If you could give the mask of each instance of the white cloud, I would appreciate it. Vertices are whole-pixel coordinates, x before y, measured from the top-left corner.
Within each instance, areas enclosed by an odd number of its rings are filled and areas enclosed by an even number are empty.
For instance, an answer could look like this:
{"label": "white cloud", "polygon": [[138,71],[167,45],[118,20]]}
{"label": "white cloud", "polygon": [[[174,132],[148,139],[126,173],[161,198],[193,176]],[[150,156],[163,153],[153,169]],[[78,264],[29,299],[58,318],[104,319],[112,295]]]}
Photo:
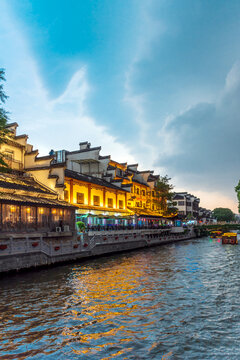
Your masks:
{"label": "white cloud", "polygon": [[[166,173],[171,176],[177,190],[181,188],[187,191],[202,195],[202,205],[207,207],[228,206],[237,212],[237,201],[234,187],[240,177],[240,167],[238,141],[240,134],[240,109],[239,105],[240,85],[240,63],[236,62],[227,75],[225,86],[221,86],[213,81],[203,80],[209,70],[195,66],[202,71],[203,78],[196,73],[191,73],[192,67],[188,71],[183,62],[181,68],[177,68],[178,58],[182,59],[183,55],[176,42],[172,42],[172,29],[164,27],[161,22],[157,23],[155,19],[164,19],[159,11],[158,16],[152,11],[151,18],[145,18],[141,25],[147,31],[142,33],[139,48],[126,76],[126,99],[134,111],[135,121],[138,125],[140,134],[139,138],[143,145],[145,166],[154,167],[162,174]],[[169,55],[170,68],[168,68],[164,49]],[[141,150],[136,149],[136,156],[142,155]],[[166,43],[166,39],[170,40],[170,51]],[[184,43],[182,37],[178,33],[178,39]],[[185,60],[187,65],[189,60],[186,54]],[[146,16],[151,13],[146,10]]]}
{"label": "white cloud", "polygon": [[166,120],[163,133],[158,134],[168,140],[156,164],[166,166],[172,173],[177,174],[175,179],[177,186],[183,188],[187,182],[187,190],[201,197],[203,203],[213,207],[230,207],[237,212],[237,200],[234,188],[238,182],[240,175],[239,145],[240,131],[239,120],[240,122],[240,106],[239,102],[240,90],[240,70],[239,63],[236,63],[230,70],[226,77],[226,84],[222,90],[222,94],[214,103],[200,103],[181,113]]}
{"label": "white cloud", "polygon": [[87,66],[83,67],[76,72],[72,77],[62,95],[55,99],[51,99],[47,91],[44,87],[38,70],[37,63],[33,55],[23,34],[21,27],[16,20],[10,10],[6,2],[2,2],[1,6],[0,21],[0,65],[6,69],[7,84],[6,82],[6,92],[10,96],[6,106],[10,111],[11,121],[16,121],[20,124],[19,132],[28,134],[30,137],[30,141],[35,147],[39,149],[42,155],[48,153],[51,148],[73,150],[78,149],[78,142],[88,140],[95,146],[102,145],[103,150],[103,154],[111,154],[112,158],[122,162],[128,161],[133,163],[135,160],[128,148],[117,141],[115,137],[110,134],[107,128],[98,124],[94,118],[92,118],[87,107],[87,100],[90,94],[91,87],[88,82],[87,77]]}

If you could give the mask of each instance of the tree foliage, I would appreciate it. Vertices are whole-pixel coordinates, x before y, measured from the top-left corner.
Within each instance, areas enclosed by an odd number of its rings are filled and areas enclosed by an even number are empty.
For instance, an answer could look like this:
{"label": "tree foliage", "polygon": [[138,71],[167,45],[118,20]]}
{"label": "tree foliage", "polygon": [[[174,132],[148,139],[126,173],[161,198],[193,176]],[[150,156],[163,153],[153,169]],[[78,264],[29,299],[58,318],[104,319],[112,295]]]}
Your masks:
{"label": "tree foliage", "polygon": [[221,208],[215,208],[213,211],[214,216],[217,220],[218,221],[233,221],[235,220],[235,216],[231,209],[227,208],[223,208],[219,207]]}
{"label": "tree foliage", "polygon": [[[3,88],[3,83],[5,80],[5,74],[4,69],[0,69],[0,144],[4,142],[6,139],[6,135],[8,134],[8,130],[6,128],[7,123],[8,119],[7,113],[3,107],[3,105],[5,102],[7,98],[7,96],[4,91]],[[0,171],[5,171],[7,168],[7,164],[4,162],[3,157],[3,156],[0,152]]]}
{"label": "tree foliage", "polygon": [[238,183],[238,184],[235,188],[235,190],[237,194],[238,202],[238,206],[239,212],[240,214],[240,179]]}
{"label": "tree foliage", "polygon": [[168,216],[169,215],[174,214],[177,212],[177,208],[175,207],[176,203],[174,202],[173,201],[174,194],[173,190],[174,186],[170,183],[171,178],[170,178],[166,175],[164,176],[160,176],[159,180],[157,181],[155,185],[156,199],[154,202],[156,204],[157,210],[162,211],[164,216]]}

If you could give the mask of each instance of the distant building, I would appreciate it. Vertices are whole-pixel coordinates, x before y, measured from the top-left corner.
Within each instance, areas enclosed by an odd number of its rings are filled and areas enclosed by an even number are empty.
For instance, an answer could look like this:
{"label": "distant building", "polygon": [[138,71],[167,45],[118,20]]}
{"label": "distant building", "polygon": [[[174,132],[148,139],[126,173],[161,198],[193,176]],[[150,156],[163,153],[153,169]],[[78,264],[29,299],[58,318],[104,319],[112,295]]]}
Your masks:
{"label": "distant building", "polygon": [[186,192],[177,192],[179,193],[175,193],[173,200],[176,204],[177,205],[175,205],[178,210],[178,217],[182,219],[188,218],[192,217],[192,218],[197,220],[199,217],[199,207],[200,199],[197,197],[193,195]]}
{"label": "distant building", "polygon": [[216,222],[216,218],[215,220],[214,215],[212,211],[208,209],[200,207],[199,210],[199,221],[201,221],[203,223],[212,223]]}

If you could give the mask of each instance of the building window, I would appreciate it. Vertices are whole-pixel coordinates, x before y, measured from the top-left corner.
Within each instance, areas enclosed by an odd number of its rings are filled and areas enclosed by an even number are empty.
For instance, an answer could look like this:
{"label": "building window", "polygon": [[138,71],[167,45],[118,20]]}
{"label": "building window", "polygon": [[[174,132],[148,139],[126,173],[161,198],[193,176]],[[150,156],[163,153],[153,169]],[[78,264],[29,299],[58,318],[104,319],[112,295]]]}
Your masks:
{"label": "building window", "polygon": [[119,209],[123,209],[123,200],[119,200]]}
{"label": "building window", "polygon": [[68,190],[64,190],[64,200],[68,202],[69,200],[69,191]]}
{"label": "building window", "polygon": [[81,193],[77,192],[77,204],[84,204],[84,193]]}
{"label": "building window", "polygon": [[94,194],[93,199],[93,205],[96,206],[100,206],[100,197],[99,196],[95,196]]}
{"label": "building window", "polygon": [[109,198],[108,199],[108,206],[109,208],[113,208],[113,199]]}
{"label": "building window", "polygon": [[145,190],[142,190],[142,194],[144,197],[146,193]]}
{"label": "building window", "polygon": [[135,187],[135,193],[139,195],[139,188]]}
{"label": "building window", "polygon": [[154,210],[154,204],[152,204],[152,210]]}
{"label": "building window", "polygon": [[123,177],[123,171],[121,169],[117,168],[116,171],[116,175],[122,177]]}
{"label": "building window", "polygon": [[184,206],[184,201],[178,201],[178,205],[180,206]]}
{"label": "building window", "polygon": [[139,204],[140,207],[142,207],[142,201],[140,201]]}

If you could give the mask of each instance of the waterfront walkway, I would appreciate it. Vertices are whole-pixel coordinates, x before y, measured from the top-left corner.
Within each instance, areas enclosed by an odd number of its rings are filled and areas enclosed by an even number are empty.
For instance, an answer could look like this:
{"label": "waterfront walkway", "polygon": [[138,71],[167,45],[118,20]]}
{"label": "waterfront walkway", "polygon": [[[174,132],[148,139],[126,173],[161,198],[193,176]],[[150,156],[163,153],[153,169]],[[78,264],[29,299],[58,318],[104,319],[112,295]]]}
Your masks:
{"label": "waterfront walkway", "polygon": [[192,231],[176,233],[171,233],[171,229],[143,229],[139,230],[96,231],[92,231],[72,237],[70,232],[65,233],[65,238],[63,233],[45,233],[19,234],[17,235],[9,234],[0,240],[0,272],[24,269],[34,267],[49,265],[61,262],[73,261],[84,258],[145,247],[183,240],[194,236]]}

